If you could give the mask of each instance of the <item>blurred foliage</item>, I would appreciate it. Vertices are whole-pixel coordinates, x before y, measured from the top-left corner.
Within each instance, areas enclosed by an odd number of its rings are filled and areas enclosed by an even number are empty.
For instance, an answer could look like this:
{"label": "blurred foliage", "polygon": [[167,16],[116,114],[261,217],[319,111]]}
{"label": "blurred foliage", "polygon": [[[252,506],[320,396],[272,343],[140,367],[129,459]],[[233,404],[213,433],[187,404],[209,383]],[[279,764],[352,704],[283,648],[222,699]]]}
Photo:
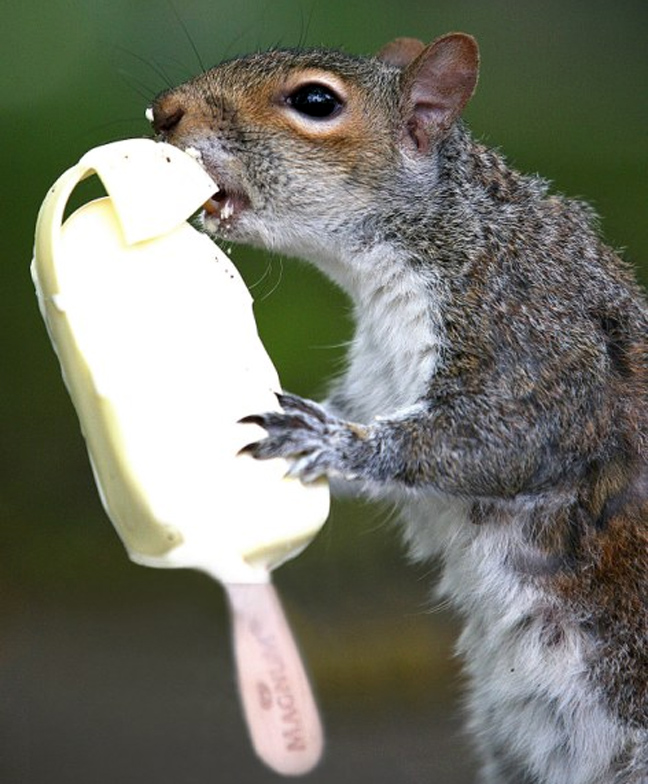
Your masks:
{"label": "blurred foliage", "polygon": [[[169,577],[136,577],[99,507],[79,431],[36,307],[28,270],[36,211],[49,185],[89,147],[118,138],[149,134],[143,111],[154,94],[225,57],[271,45],[323,45],[370,53],[398,34],[429,39],[458,28],[475,34],[480,43],[483,64],[478,92],[466,114],[477,136],[503,149],[518,169],[543,172],[562,191],[589,199],[601,213],[606,236],[639,264],[648,261],[648,173],[647,8],[644,0],[605,1],[438,0],[434,1],[330,0],[227,3],[222,0],[187,0],[183,3],[116,0],[39,0],[27,4],[11,0],[4,5],[0,76],[4,118],[0,129],[4,196],[0,219],[6,247],[2,263],[2,348],[0,537],[5,591],[84,591],[84,586],[158,585]],[[325,279],[302,263],[236,248],[233,255],[253,289],[261,331],[287,389],[317,397],[326,389],[326,380],[340,368],[351,329],[347,302]],[[315,547],[281,576],[287,585],[301,586],[310,601],[325,603],[330,595],[342,600],[354,579],[378,606],[405,582],[398,570],[401,556],[396,537],[366,505],[341,504]],[[422,603],[426,590],[412,577],[413,593]]]}

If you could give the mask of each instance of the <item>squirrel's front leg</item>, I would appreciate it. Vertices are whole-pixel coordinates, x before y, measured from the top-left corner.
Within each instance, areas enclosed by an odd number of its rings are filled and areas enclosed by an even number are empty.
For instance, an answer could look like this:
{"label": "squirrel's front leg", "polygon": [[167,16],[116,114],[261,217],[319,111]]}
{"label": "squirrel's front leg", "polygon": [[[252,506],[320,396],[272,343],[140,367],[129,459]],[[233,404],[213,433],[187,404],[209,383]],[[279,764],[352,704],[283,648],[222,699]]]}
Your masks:
{"label": "squirrel's front leg", "polygon": [[534,419],[526,409],[494,412],[486,399],[465,399],[459,407],[432,407],[426,402],[388,417],[374,419],[370,424],[355,424],[330,414],[320,405],[293,395],[278,395],[283,411],[252,415],[241,421],[257,424],[267,431],[266,437],[245,447],[244,451],[259,459],[285,457],[291,462],[290,473],[310,482],[322,474],[372,484],[425,488],[454,495],[510,498],[521,492],[534,490],[560,481],[567,467],[575,471],[588,449],[588,444],[573,440],[573,432],[564,432],[558,403],[555,412]]}
{"label": "squirrel's front leg", "polygon": [[247,445],[242,451],[251,454],[258,459],[282,457],[291,462],[289,473],[306,481],[312,481],[323,475],[371,484],[376,483],[380,485],[398,484],[410,486],[444,486],[443,449],[436,449],[433,418],[425,406],[409,410],[400,416],[378,418],[366,425],[347,421],[331,414],[321,405],[292,394],[279,394],[278,399],[283,410],[245,417],[242,422],[257,424],[266,430],[267,436],[260,441]]}

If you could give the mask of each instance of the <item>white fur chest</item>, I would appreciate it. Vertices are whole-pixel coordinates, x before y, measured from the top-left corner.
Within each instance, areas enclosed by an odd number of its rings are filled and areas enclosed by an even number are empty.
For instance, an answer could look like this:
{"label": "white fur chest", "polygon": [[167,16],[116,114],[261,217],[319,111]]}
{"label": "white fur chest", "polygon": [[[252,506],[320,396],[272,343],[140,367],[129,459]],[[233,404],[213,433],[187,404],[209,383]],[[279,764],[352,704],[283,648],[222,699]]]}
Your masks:
{"label": "white fur chest", "polygon": [[382,246],[356,259],[355,274],[349,274],[342,284],[353,296],[356,320],[356,331],[348,355],[348,370],[338,384],[348,408],[345,416],[368,423],[375,417],[390,417],[416,404],[425,393],[438,364],[444,340],[440,312],[441,296],[435,297],[435,285],[390,248]]}

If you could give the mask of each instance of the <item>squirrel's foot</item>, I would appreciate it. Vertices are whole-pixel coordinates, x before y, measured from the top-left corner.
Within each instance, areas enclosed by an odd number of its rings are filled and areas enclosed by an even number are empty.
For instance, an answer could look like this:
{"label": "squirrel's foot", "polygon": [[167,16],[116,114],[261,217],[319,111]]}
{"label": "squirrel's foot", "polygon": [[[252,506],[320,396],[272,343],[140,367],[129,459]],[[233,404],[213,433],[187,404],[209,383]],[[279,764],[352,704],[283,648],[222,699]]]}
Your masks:
{"label": "squirrel's foot", "polygon": [[267,431],[267,436],[263,439],[245,446],[241,451],[250,454],[259,460],[280,457],[288,459],[291,465],[288,474],[309,482],[323,475],[337,475],[349,480],[358,477],[353,469],[354,457],[358,453],[358,448],[368,436],[368,429],[362,426],[349,423],[330,415],[318,404],[295,395],[285,393],[276,395],[283,411],[276,411],[244,417],[240,422],[257,424]]}

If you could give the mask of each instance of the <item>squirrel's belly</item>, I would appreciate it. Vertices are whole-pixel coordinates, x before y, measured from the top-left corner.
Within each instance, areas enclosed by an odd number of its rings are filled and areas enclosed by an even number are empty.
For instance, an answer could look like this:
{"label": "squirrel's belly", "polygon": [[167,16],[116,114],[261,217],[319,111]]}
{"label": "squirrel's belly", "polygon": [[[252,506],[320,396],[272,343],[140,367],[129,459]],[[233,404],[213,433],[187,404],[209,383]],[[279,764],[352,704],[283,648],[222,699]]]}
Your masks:
{"label": "squirrel's belly", "polygon": [[413,557],[421,561],[439,554],[444,572],[437,592],[458,610],[465,623],[457,648],[470,683],[467,702],[470,726],[486,750],[497,749],[507,770],[517,770],[520,759],[530,760],[536,770],[549,770],[551,784],[587,784],[600,780],[599,773],[609,767],[629,742],[629,735],[598,690],[592,688],[589,665],[593,652],[592,643],[570,616],[560,612],[552,596],[516,568],[507,554],[516,549],[514,540],[519,531],[500,526],[476,525],[470,522],[470,503],[461,500],[421,494],[402,498],[403,533]]}
{"label": "squirrel's belly", "polygon": [[425,561],[444,553],[453,541],[471,529],[469,522],[470,503],[459,498],[445,497],[438,494],[422,492],[414,496],[409,492],[406,496],[399,492],[400,515],[403,527],[403,537],[409,549],[410,557],[417,561]]}

